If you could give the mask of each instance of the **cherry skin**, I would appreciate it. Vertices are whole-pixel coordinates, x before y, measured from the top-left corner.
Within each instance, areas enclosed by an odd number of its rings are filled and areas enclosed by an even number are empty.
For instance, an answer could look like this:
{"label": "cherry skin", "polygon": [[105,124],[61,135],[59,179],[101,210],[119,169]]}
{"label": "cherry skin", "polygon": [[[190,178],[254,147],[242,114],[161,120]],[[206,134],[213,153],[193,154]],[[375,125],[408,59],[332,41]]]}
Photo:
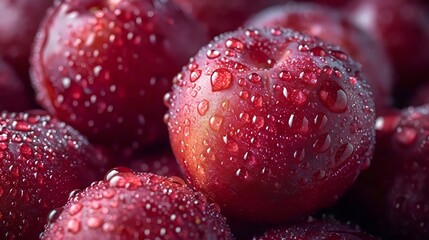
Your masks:
{"label": "cherry skin", "polygon": [[194,20],[188,17],[175,5],[169,1],[155,0],[106,1],[90,0],[67,0],[57,2],[43,23],[35,45],[32,61],[32,78],[40,104],[61,120],[65,121],[89,137],[91,141],[107,145],[131,146],[135,148],[167,140],[167,132],[161,118],[166,110],[162,103],[163,96],[171,86],[171,79],[206,40],[206,35],[202,27]]}
{"label": "cherry skin", "polygon": [[346,14],[359,26],[370,34],[378,39],[387,50],[398,76],[399,84],[399,91],[403,91],[404,87],[410,88],[414,86],[416,82],[422,82],[429,73],[428,69],[429,55],[429,20],[429,11],[416,0],[354,0],[347,7]]}
{"label": "cherry skin", "polygon": [[393,76],[392,71],[388,57],[381,46],[374,40],[364,32],[359,29],[352,23],[338,10],[316,4],[306,3],[290,3],[273,7],[259,13],[248,20],[245,25],[259,27],[282,27],[289,28],[318,37],[327,42],[335,44],[340,46],[355,59],[362,64],[362,68],[368,82],[372,86],[377,112],[377,114],[381,113],[386,107],[391,105],[392,101],[391,97],[393,84]]}
{"label": "cherry skin", "polygon": [[287,1],[285,0],[227,0],[173,0],[184,9],[184,11],[193,16],[206,26],[211,36],[213,37],[225,32],[235,30],[244,23],[245,20],[257,12],[267,7]]}
{"label": "cherry skin", "polygon": [[318,39],[285,29],[275,28],[271,29],[243,29],[222,35],[203,48],[175,78],[172,91],[164,97],[169,110],[165,117],[169,130],[171,145],[177,160],[185,171],[191,184],[205,193],[222,207],[227,214],[233,217],[255,221],[283,221],[313,212],[334,203],[337,199],[354,181],[360,171],[368,166],[374,145],[374,102],[368,85],[362,76],[359,65],[338,47],[324,43]]}
{"label": "cherry skin", "polygon": [[300,220],[288,226],[273,228],[266,231],[262,236],[254,237],[253,240],[262,240],[285,239],[314,240],[326,239],[333,240],[375,240],[377,239],[361,231],[357,226],[355,227],[340,222],[331,216],[323,216],[322,219],[317,219],[309,216],[306,220]]}
{"label": "cherry skin", "polygon": [[2,21],[0,21],[0,54],[14,65],[19,71],[28,71],[29,63],[29,58],[32,44],[40,23],[47,10],[52,4],[54,0],[2,0],[0,3],[0,14],[2,17]]}
{"label": "cherry skin", "polygon": [[126,168],[117,168],[111,170],[106,176],[104,180],[99,182],[94,182],[91,186],[71,197],[63,209],[54,211],[52,222],[48,225],[41,239],[47,240],[72,239],[198,239],[213,239],[226,240],[233,239],[229,229],[225,222],[225,218],[221,216],[215,204],[208,202],[206,197],[202,194],[193,190],[184,183],[182,179],[176,177],[168,178],[148,173],[141,173],[137,174]]}
{"label": "cherry skin", "polygon": [[363,174],[350,194],[348,207],[357,211],[362,215],[365,223],[385,234],[387,239],[407,239],[420,240],[429,238],[429,191],[429,146],[427,140],[429,136],[429,104],[418,107],[410,107],[400,111],[394,111],[379,117],[376,124],[377,142],[374,159],[370,168]]}
{"label": "cherry skin", "polygon": [[103,170],[106,160],[98,151],[91,146],[85,138],[74,129],[41,111],[42,112],[18,113],[9,113],[3,112],[0,117],[1,128],[0,135],[0,239],[36,239],[42,230],[49,211],[66,203],[69,192],[77,188],[83,188],[104,174]]}

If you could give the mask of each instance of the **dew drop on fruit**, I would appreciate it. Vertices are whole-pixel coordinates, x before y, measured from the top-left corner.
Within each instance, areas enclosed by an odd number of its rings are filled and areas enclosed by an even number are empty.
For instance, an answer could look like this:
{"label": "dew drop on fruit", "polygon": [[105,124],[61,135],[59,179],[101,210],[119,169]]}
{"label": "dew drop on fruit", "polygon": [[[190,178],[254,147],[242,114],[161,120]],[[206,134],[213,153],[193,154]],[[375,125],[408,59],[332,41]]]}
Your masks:
{"label": "dew drop on fruit", "polygon": [[317,128],[322,129],[325,127],[328,121],[328,119],[326,115],[322,113],[318,114],[317,114],[314,119],[314,123]]}
{"label": "dew drop on fruit", "polygon": [[190,75],[190,81],[193,82],[197,81],[200,77],[202,73],[202,71],[198,69],[193,71],[192,71]]}
{"label": "dew drop on fruit", "polygon": [[75,234],[79,232],[81,228],[81,225],[79,221],[75,219],[72,219],[67,222],[67,231]]}
{"label": "dew drop on fruit", "polygon": [[346,92],[335,82],[331,81],[327,81],[323,83],[321,88],[319,92],[319,98],[324,105],[332,112],[339,113],[345,112],[347,109],[348,102],[348,98]]}
{"label": "dew drop on fruit", "polygon": [[63,210],[63,208],[57,208],[52,210],[48,213],[47,220],[48,224],[52,224],[59,216]]}
{"label": "dew drop on fruit", "polygon": [[197,109],[198,113],[202,116],[204,116],[208,110],[209,106],[209,101],[205,99],[203,100],[198,104]]}
{"label": "dew drop on fruit", "polygon": [[212,90],[214,92],[223,90],[227,89],[231,86],[232,82],[232,75],[230,71],[226,69],[222,68],[215,70],[212,74],[210,80],[211,80]]}
{"label": "dew drop on fruit", "polygon": [[110,186],[113,187],[123,187],[131,189],[134,189],[138,187],[142,186],[142,183],[132,170],[124,167],[118,167],[111,170],[106,174],[105,179],[107,181],[108,181]]}
{"label": "dew drop on fruit", "polygon": [[167,179],[173,183],[177,184],[181,186],[187,186],[186,182],[181,178],[177,176],[172,176]]}
{"label": "dew drop on fruit", "polygon": [[241,99],[246,100],[247,100],[249,96],[249,92],[245,90],[241,90],[243,91],[240,91],[239,96]]}
{"label": "dew drop on fruit", "polygon": [[406,126],[407,127],[399,128],[398,129],[395,135],[395,139],[400,143],[404,145],[410,145],[414,143],[416,141],[417,137],[417,131],[416,129],[412,127]]}
{"label": "dew drop on fruit", "polygon": [[227,40],[225,44],[226,47],[232,49],[240,51],[244,49],[244,43],[239,40],[235,38],[231,38]]}
{"label": "dew drop on fruit", "polygon": [[344,52],[338,51],[333,51],[331,52],[332,56],[333,56],[338,59],[342,61],[347,61],[348,59],[347,53],[346,55]]}
{"label": "dew drop on fruit", "polygon": [[87,220],[87,224],[89,228],[97,228],[101,226],[103,222],[100,218],[92,217],[91,217]]}
{"label": "dew drop on fruit", "polygon": [[218,57],[220,56],[220,52],[217,50],[208,50],[207,52],[207,56],[209,59],[213,59]]}
{"label": "dew drop on fruit", "polygon": [[215,131],[219,131],[219,129],[220,129],[223,122],[224,118],[220,116],[215,115],[211,117],[209,121],[210,128]]}
{"label": "dew drop on fruit", "polygon": [[325,152],[330,148],[331,142],[331,137],[328,133],[322,135],[317,138],[313,145],[313,149],[317,152],[321,153]]}
{"label": "dew drop on fruit", "polygon": [[259,74],[255,73],[251,73],[248,78],[251,82],[256,84],[261,82],[262,79],[261,78]]}
{"label": "dew drop on fruit", "polygon": [[280,80],[286,81],[291,80],[292,77],[290,72],[288,71],[283,71],[279,73],[279,76]]}
{"label": "dew drop on fruit", "polygon": [[263,127],[265,123],[265,121],[263,117],[259,116],[253,116],[252,121],[253,124],[255,124],[255,126],[259,129]]}
{"label": "dew drop on fruit", "polygon": [[69,213],[71,216],[75,215],[80,212],[83,207],[81,204],[77,203],[75,205],[74,203],[71,207],[70,205],[69,212]]}
{"label": "dew drop on fruit", "polygon": [[354,148],[352,144],[348,143],[346,143],[339,147],[335,155],[335,160],[337,163],[341,163],[348,159],[350,157],[351,157],[354,151]]}

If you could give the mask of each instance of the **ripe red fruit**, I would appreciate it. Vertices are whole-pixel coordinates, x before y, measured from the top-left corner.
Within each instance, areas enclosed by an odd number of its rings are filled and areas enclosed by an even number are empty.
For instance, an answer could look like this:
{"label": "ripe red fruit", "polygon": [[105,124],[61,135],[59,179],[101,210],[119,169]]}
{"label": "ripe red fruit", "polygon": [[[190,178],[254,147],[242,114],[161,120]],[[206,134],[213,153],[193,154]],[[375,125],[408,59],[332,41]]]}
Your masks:
{"label": "ripe red fruit", "polygon": [[393,81],[392,71],[390,66],[389,59],[383,49],[367,34],[356,27],[339,11],[331,8],[315,4],[305,3],[289,3],[268,9],[256,15],[247,21],[246,26],[265,27],[281,27],[290,28],[314,36],[318,37],[327,42],[335,44],[340,46],[356,60],[362,64],[362,69],[367,78],[368,84],[372,87],[374,95],[375,103],[378,112],[392,104],[391,96]]}
{"label": "ripe red fruit", "polygon": [[306,221],[302,220],[292,225],[286,227],[278,228],[273,228],[265,232],[262,236],[258,237],[254,237],[253,240],[263,240],[286,239],[313,240],[318,240],[322,239],[331,240],[376,240],[376,238],[366,234],[360,230],[357,226],[355,227],[341,223],[330,216],[320,219],[316,219],[312,217],[308,217]]}
{"label": "ripe red fruit", "polygon": [[89,0],[66,0],[56,4],[45,20],[37,39],[32,60],[33,68],[32,72],[34,85],[36,89],[38,101],[54,115],[73,126],[97,143],[114,144],[137,147],[158,142],[166,139],[167,134],[162,118],[166,110],[162,98],[171,86],[171,79],[206,40],[205,32],[200,25],[188,17],[175,5],[168,1],[156,0],[107,1]]}
{"label": "ripe red fruit", "polygon": [[27,71],[29,63],[29,58],[32,44],[41,20],[45,14],[48,7],[52,5],[53,0],[2,0],[0,3],[0,16],[2,16],[2,21],[0,21],[0,55],[3,55],[7,60],[12,62],[17,69]]}
{"label": "ripe red fruit", "polygon": [[34,112],[30,113],[3,113],[0,118],[0,239],[36,239],[42,230],[49,211],[53,208],[66,204],[68,193],[77,188],[83,188],[100,176],[105,160],[101,155],[88,144],[87,140],[76,131],[64,123],[52,118],[44,112]]}
{"label": "ripe red fruit", "polygon": [[375,226],[386,234],[395,236],[395,239],[429,239],[429,186],[429,147],[428,143],[429,133],[429,105],[425,105],[415,108],[411,107],[397,112],[382,116],[377,119],[377,144],[373,164],[360,178],[350,198],[355,202],[351,207],[367,217],[364,222],[370,225]]}
{"label": "ripe red fruit", "polygon": [[25,88],[23,84],[15,73],[8,64],[7,65],[0,57],[0,87],[1,91],[0,98],[0,112],[5,110],[10,111],[23,111],[31,108],[30,101],[26,93]]}
{"label": "ripe red fruit", "polygon": [[42,239],[130,239],[232,239],[231,233],[225,221],[213,203],[208,203],[204,195],[191,189],[179,177],[168,178],[146,173],[136,174],[127,168],[117,168],[110,171],[103,181],[93,183],[90,187],[72,197],[57,216],[55,221],[46,226]]}
{"label": "ripe red fruit", "polygon": [[285,2],[285,0],[227,0],[173,0],[181,6],[184,10],[186,12],[193,16],[201,22],[208,28],[211,37],[213,37],[225,32],[235,30],[244,23],[245,20],[253,14],[265,8],[273,5],[277,3]]}
{"label": "ripe red fruit", "polygon": [[207,194],[229,214],[238,218],[256,221],[282,221],[312,212],[332,204],[353,182],[361,170],[368,166],[374,145],[374,104],[369,87],[362,76],[359,66],[338,47],[326,44],[315,38],[285,29],[245,29],[223,35],[202,49],[182,72],[174,79],[173,91],[164,97],[169,108],[165,119],[168,125],[173,152],[193,185]]}
{"label": "ripe red fruit", "polygon": [[414,0],[356,0],[351,2],[347,13],[354,22],[379,40],[387,50],[394,65],[394,68],[399,74],[401,86],[411,86],[410,82],[421,81],[426,81],[421,77],[426,77],[429,73],[428,69],[429,55],[429,15],[427,10],[418,2]]}

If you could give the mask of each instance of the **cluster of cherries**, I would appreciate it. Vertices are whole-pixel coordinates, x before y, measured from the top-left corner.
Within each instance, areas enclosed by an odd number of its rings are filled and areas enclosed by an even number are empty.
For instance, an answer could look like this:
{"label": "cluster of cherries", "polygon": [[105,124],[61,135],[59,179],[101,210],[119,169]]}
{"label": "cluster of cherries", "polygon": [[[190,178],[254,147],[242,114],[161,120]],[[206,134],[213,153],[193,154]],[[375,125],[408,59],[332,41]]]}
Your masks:
{"label": "cluster of cherries", "polygon": [[312,240],[429,239],[429,3],[424,0],[318,0],[308,1],[266,0],[0,0],[0,45],[0,116],[0,239],[226,239],[289,239]]}

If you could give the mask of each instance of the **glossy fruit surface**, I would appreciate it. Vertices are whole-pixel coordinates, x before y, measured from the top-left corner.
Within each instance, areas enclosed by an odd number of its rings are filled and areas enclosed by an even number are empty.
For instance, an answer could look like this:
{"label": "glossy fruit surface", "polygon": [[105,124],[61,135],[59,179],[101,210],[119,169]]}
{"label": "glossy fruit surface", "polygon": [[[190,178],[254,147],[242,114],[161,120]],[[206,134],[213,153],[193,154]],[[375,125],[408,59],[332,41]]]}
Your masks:
{"label": "glossy fruit surface", "polygon": [[392,70],[389,61],[388,57],[381,46],[376,43],[372,38],[358,28],[348,20],[346,16],[336,9],[331,8],[316,4],[297,2],[295,3],[290,3],[270,8],[252,17],[246,22],[245,26],[266,27],[281,27],[290,28],[314,36],[318,37],[326,42],[335,44],[341,47],[356,60],[362,64],[362,69],[370,86],[372,87],[377,110],[381,112],[387,106],[391,105],[391,97],[393,82]]}
{"label": "glossy fruit surface", "polygon": [[181,6],[184,10],[186,12],[193,16],[206,26],[211,36],[213,37],[228,31],[233,31],[242,25],[247,18],[259,11],[265,8],[278,3],[286,2],[287,0],[228,0],[173,0]]}
{"label": "glossy fruit surface", "polygon": [[2,113],[0,119],[0,239],[36,239],[42,230],[49,211],[66,203],[68,194],[74,189],[86,186],[103,174],[102,169],[106,159],[99,155],[97,151],[91,147],[86,139],[75,130],[65,124],[51,117],[45,112],[33,112],[29,113]]}
{"label": "glossy fruit surface", "polygon": [[347,13],[354,22],[379,40],[387,50],[393,63],[402,87],[405,86],[411,87],[416,82],[424,81],[429,72],[428,68],[429,56],[429,19],[429,12],[418,1],[412,0],[356,0],[351,2]]}
{"label": "glossy fruit surface", "polygon": [[108,144],[131,145],[136,148],[166,140],[166,132],[162,117],[166,110],[161,99],[171,86],[171,79],[206,40],[205,32],[200,25],[186,15],[175,5],[169,1],[153,0],[108,1],[86,0],[66,0],[56,4],[43,23],[39,36],[36,40],[34,54],[32,59],[33,67],[32,75],[38,101],[54,115],[73,126],[86,135],[94,142]]}
{"label": "glossy fruit surface", "polygon": [[146,173],[137,174],[126,168],[117,168],[110,171],[103,181],[95,182],[88,188],[72,197],[65,206],[56,213],[52,223],[48,225],[42,239],[220,239],[232,239],[229,229],[225,223],[225,218],[221,216],[216,207],[213,203],[208,203],[206,197],[190,188],[179,177],[168,178]]}
{"label": "glossy fruit surface", "polygon": [[272,228],[259,237],[254,237],[253,240],[274,240],[278,239],[291,240],[318,240],[322,239],[331,240],[375,240],[376,238],[370,236],[361,231],[358,227],[353,227],[349,225],[341,223],[330,216],[328,216],[321,219],[316,219],[312,217],[308,217],[305,221],[301,220],[294,224],[289,226],[277,228]]}
{"label": "glossy fruit surface", "polygon": [[40,23],[48,8],[53,2],[53,0],[2,0],[0,3],[0,16],[2,16],[2,21],[0,21],[0,54],[8,60],[15,64],[13,65],[22,71],[28,71],[29,59],[32,44]]}
{"label": "glossy fruit surface", "polygon": [[374,143],[374,104],[371,93],[358,65],[338,47],[326,44],[315,38],[285,29],[275,28],[271,29],[244,29],[223,35],[202,49],[174,80],[173,91],[164,97],[169,110],[165,118],[168,125],[173,152],[193,185],[207,194],[229,214],[239,218],[257,221],[282,221],[312,212],[332,204],[353,182],[361,170],[369,165]]}
{"label": "glossy fruit surface", "polygon": [[12,68],[5,62],[0,58],[0,87],[1,91],[0,98],[0,111],[6,110],[9,111],[21,111],[28,110],[31,106],[29,98],[26,94],[25,88],[23,84]]}
{"label": "glossy fruit surface", "polygon": [[377,119],[377,142],[374,160],[372,166],[362,176],[358,181],[352,196],[355,204],[349,208],[355,209],[365,215],[365,222],[390,237],[396,237],[393,239],[429,239],[429,233],[429,184],[429,147],[428,143],[429,131],[429,105],[424,105],[416,108],[412,107],[382,116]]}

